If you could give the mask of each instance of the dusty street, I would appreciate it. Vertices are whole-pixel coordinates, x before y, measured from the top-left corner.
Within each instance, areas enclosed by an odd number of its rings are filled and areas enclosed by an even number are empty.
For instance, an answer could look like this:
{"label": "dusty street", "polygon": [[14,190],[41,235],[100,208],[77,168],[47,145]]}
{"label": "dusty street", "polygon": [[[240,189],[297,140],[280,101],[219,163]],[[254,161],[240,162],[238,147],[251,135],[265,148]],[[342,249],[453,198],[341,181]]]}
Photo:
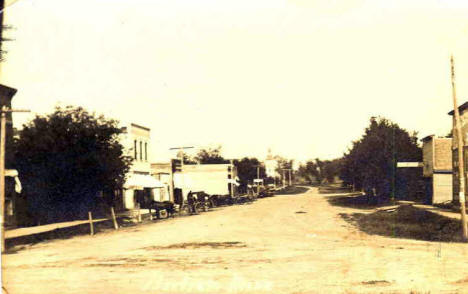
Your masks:
{"label": "dusty street", "polygon": [[331,206],[325,198],[333,195],[321,195],[314,187],[305,193],[261,199],[251,204],[220,208],[197,216],[185,217],[103,233],[93,236],[83,236],[37,244],[4,256],[5,263],[3,267],[5,286],[9,293],[221,293],[412,293],[468,293],[468,245],[418,241],[372,236],[360,232],[341,218],[338,213],[355,211],[353,209]]}

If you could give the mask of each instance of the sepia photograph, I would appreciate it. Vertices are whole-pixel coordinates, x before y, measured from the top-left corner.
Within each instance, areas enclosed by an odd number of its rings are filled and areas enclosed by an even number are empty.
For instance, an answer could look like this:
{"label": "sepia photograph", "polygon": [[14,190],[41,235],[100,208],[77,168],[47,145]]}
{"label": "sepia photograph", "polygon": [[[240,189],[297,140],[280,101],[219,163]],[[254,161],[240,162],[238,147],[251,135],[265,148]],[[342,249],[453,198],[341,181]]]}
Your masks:
{"label": "sepia photograph", "polygon": [[0,184],[1,294],[260,294],[264,293],[295,294],[468,294],[468,230],[467,226],[468,166],[468,0],[0,0]]}

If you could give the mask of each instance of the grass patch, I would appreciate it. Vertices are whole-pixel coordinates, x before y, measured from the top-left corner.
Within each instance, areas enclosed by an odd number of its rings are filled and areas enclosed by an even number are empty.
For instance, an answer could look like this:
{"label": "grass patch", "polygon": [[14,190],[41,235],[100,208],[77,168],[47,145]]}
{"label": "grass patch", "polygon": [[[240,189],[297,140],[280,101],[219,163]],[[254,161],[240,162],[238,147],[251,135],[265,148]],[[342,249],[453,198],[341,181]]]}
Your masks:
{"label": "grass patch", "polygon": [[300,186],[289,186],[275,193],[275,195],[290,195],[301,194],[306,192],[310,189],[309,188]]}
{"label": "grass patch", "polygon": [[[445,202],[443,203],[437,203],[433,204],[433,206],[444,209],[450,210],[454,212],[459,212],[461,211],[461,207],[459,203]],[[467,206],[466,211],[468,214],[468,208]]]}
{"label": "grass patch", "polygon": [[462,231],[460,221],[446,217],[421,209],[415,208],[411,206],[402,206],[391,212],[381,211],[369,214],[356,213],[350,214],[339,214],[343,219],[359,228],[363,232],[373,235],[378,235],[397,238],[402,238],[429,241],[452,242],[462,242],[461,233]]}
{"label": "grass patch", "polygon": [[331,205],[336,206],[352,208],[365,209],[372,209],[378,207],[390,205],[395,204],[389,199],[382,199],[375,197],[371,197],[364,195],[360,193],[356,193],[352,194],[348,194],[343,196],[330,196],[326,197],[327,200]]}
{"label": "grass patch", "polygon": [[342,187],[337,185],[328,185],[324,186],[320,186],[318,190],[319,190],[319,193],[324,194],[334,194],[347,193],[351,193],[352,191],[352,189],[346,187]]}

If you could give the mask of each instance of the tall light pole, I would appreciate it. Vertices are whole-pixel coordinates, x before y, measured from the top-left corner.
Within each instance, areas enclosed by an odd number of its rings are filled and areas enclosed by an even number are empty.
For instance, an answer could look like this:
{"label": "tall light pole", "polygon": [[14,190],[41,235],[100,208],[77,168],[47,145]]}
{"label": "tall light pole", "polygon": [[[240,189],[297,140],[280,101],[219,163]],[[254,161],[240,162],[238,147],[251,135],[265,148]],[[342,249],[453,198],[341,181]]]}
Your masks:
{"label": "tall light pole", "polygon": [[5,209],[6,211],[5,204],[5,163],[6,129],[6,114],[16,112],[29,112],[29,110],[10,109],[5,106],[4,105],[0,111],[1,112],[0,133],[0,196],[1,214],[0,218],[1,234],[1,244],[2,252],[6,252],[5,241]]}
{"label": "tall light pole", "polygon": [[459,183],[460,188],[459,191],[459,198],[461,210],[461,220],[462,224],[463,236],[464,241],[468,241],[468,232],[466,218],[465,195],[465,177],[466,179],[464,168],[464,151],[463,153],[464,145],[464,141],[463,134],[461,130],[461,124],[459,111],[456,97],[455,76],[453,56],[451,56],[451,74],[452,92],[454,107],[454,114],[455,126],[457,135],[458,157]]}

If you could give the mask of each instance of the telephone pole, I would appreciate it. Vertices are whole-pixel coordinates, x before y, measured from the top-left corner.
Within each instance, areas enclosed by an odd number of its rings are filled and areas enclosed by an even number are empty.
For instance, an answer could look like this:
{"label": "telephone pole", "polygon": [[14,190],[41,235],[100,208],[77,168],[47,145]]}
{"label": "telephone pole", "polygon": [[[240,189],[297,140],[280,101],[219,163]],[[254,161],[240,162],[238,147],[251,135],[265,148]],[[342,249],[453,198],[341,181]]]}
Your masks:
{"label": "telephone pole", "polygon": [[182,172],[184,158],[184,154],[182,150],[194,148],[193,146],[189,146],[187,147],[177,147],[169,148],[169,150],[177,150],[181,151],[181,170]]}
{"label": "telephone pole", "polygon": [[2,252],[6,252],[5,241],[5,209],[6,211],[5,202],[5,157],[6,135],[6,114],[16,112],[29,112],[29,110],[14,109],[10,109],[5,106],[4,105],[0,111],[1,112],[0,133],[0,199],[1,213],[0,217],[1,235],[1,248]]}
{"label": "telephone pole", "polygon": [[[260,180],[260,165],[258,165],[257,168],[257,180]],[[260,192],[260,182],[257,182],[257,194],[261,193]]]}
{"label": "telephone pole", "polygon": [[468,232],[466,218],[465,192],[465,177],[466,179],[464,168],[464,141],[463,134],[461,130],[461,124],[459,111],[457,102],[456,93],[455,78],[454,63],[453,56],[451,56],[451,76],[452,92],[454,107],[454,113],[455,125],[457,137],[458,160],[459,182],[460,189],[459,190],[459,197],[461,212],[461,218],[463,234],[463,239],[465,242],[468,241]]}
{"label": "telephone pole", "polygon": [[283,171],[283,187],[285,182],[286,182],[285,178],[286,180],[286,171],[287,171],[289,176],[288,181],[287,180],[289,186],[291,186],[292,185],[291,176],[292,178],[291,173],[292,169],[282,169]]}
{"label": "telephone pole", "polygon": [[232,177],[230,177],[232,181],[231,180],[230,187],[231,197],[234,198],[235,191],[234,188],[234,180],[235,182],[234,173],[235,175],[234,170],[234,163],[232,159],[230,161],[230,168],[231,166],[230,172],[230,176]]}

